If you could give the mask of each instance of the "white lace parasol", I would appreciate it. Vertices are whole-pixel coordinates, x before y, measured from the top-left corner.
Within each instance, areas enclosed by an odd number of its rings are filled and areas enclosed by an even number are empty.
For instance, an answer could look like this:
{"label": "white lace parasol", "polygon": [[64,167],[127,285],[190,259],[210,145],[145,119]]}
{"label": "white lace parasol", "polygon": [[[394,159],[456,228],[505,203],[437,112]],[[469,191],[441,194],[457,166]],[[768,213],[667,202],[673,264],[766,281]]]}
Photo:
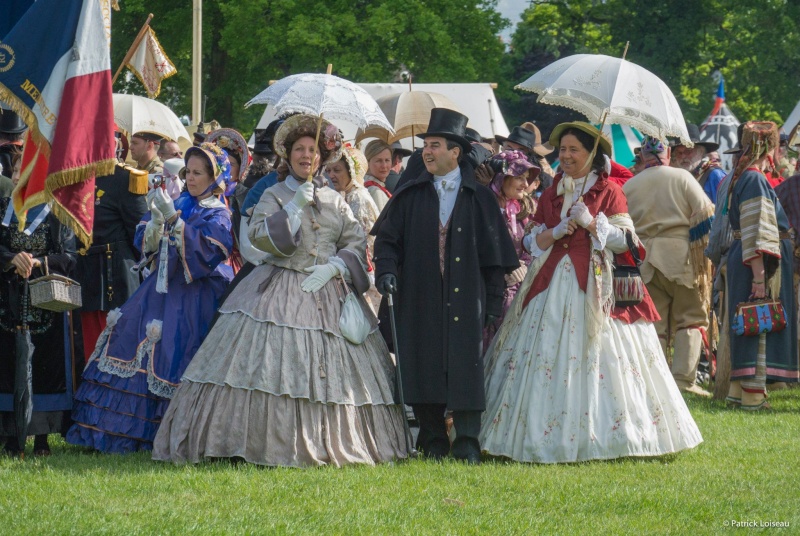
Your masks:
{"label": "white lace parasol", "polygon": [[324,115],[325,119],[347,121],[362,129],[372,126],[377,126],[394,133],[392,126],[372,96],[359,86],[347,80],[328,74],[307,73],[288,76],[274,83],[248,102],[245,106],[265,103],[273,106],[278,114],[293,113],[301,113],[317,116]]}
{"label": "white lace parasol", "polygon": [[606,113],[605,123],[631,126],[646,134],[663,139],[668,136],[677,137],[688,146],[692,145],[681,110],[672,92],[662,80],[646,69],[623,59],[602,55],[578,54],[563,58],[542,69],[516,87],[539,94],[537,102],[567,107],[585,115],[590,122],[601,123]]}

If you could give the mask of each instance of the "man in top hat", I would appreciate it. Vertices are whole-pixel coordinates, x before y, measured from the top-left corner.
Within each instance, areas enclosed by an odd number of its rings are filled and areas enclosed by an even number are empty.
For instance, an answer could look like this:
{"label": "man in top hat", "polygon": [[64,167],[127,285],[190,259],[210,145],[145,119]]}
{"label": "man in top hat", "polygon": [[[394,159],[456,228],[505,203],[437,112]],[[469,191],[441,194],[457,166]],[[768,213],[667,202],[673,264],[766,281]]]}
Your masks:
{"label": "man in top hat", "polygon": [[129,148],[131,157],[137,164],[137,169],[146,171],[150,174],[161,174],[163,171],[163,163],[157,154],[158,149],[163,138],[160,134],[142,131],[132,134]]}
{"label": "man in top hat", "polygon": [[452,446],[453,457],[473,463],[480,463],[480,446],[477,439],[485,403],[482,355],[482,329],[501,314],[505,275],[518,267],[519,263],[495,197],[489,189],[476,182],[473,169],[463,158],[473,148],[464,135],[468,117],[453,110],[434,107],[426,133],[417,135],[425,140],[421,155],[425,169],[417,177],[401,183],[374,225],[376,287],[385,295],[395,292],[398,344],[396,351],[402,370],[402,385],[406,403],[413,407],[420,429],[417,444],[427,456],[438,459],[451,453],[444,417],[445,409],[452,410],[457,436]]}
{"label": "man in top hat", "polygon": [[683,144],[678,140],[672,146],[671,166],[689,171],[698,181],[712,203],[717,203],[717,194],[719,186],[726,174],[717,161],[706,159],[708,153],[717,151],[719,145],[712,142],[704,142],[700,140],[700,131],[697,125],[689,123],[687,127],[690,141],[694,144],[692,148]]}
{"label": "man in top hat", "polygon": [[392,166],[388,175],[385,181],[385,188],[392,194],[396,188],[401,174],[403,170],[403,160],[411,155],[412,151],[402,147],[401,143],[398,141],[391,144],[392,156]]}
{"label": "man in top hat", "polygon": [[14,147],[21,148],[23,143],[23,135],[27,127],[19,115],[14,112],[4,104],[0,104],[0,175],[10,179],[12,172],[12,152]]}
{"label": "man in top hat", "polygon": [[668,349],[673,346],[672,373],[679,388],[683,391],[706,397],[712,395],[696,384],[696,374],[707,330],[711,280],[710,265],[704,255],[714,208],[695,178],[685,169],[670,166],[670,148],[660,140],[645,136],[640,153],[645,169],[628,180],[622,188],[628,200],[628,209],[638,235],[645,247],[647,255],[640,269],[643,280],[661,318],[655,325],[664,353],[668,356]]}

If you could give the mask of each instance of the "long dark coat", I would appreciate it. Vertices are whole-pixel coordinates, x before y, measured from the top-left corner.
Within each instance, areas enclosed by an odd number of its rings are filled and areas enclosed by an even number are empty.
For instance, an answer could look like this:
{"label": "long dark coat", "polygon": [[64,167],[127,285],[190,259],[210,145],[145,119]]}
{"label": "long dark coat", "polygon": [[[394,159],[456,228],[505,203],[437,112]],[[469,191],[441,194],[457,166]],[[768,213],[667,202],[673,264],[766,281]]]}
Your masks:
{"label": "long dark coat", "polygon": [[78,268],[74,277],[81,283],[82,299],[82,311],[108,311],[124,304],[139,286],[140,282],[138,273],[132,273],[131,269],[138,260],[140,253],[133,245],[133,240],[137,226],[147,209],[146,199],[144,195],[132,193],[129,189],[130,172],[120,165],[116,165],[114,174],[97,178],[95,184],[95,215],[93,227],[93,244],[84,255],[78,255]]}
{"label": "long dark coat", "polygon": [[505,285],[503,276],[520,265],[495,196],[489,189],[477,183],[471,166],[461,163],[462,184],[451,217],[446,245],[444,275],[439,270],[439,200],[433,184],[433,176],[427,171],[399,186],[371,231],[375,236],[375,260],[376,280],[388,272],[398,277],[398,292],[395,299],[399,347],[405,400],[407,404],[446,404],[450,410],[481,411],[485,409],[484,380],[482,357],[482,332],[487,314],[500,316]]}

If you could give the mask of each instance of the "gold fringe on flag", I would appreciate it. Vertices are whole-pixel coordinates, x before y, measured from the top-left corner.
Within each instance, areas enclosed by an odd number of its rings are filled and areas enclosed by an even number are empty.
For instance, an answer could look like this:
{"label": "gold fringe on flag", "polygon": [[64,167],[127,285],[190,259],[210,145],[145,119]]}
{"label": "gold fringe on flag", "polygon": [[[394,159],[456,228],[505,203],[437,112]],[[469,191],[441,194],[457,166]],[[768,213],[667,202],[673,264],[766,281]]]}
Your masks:
{"label": "gold fringe on flag", "polygon": [[0,99],[16,113],[20,116],[24,123],[28,126],[28,130],[37,146],[41,147],[46,157],[49,158],[51,149],[50,143],[40,132],[38,126],[38,121],[34,113],[12,92],[7,88],[4,84],[0,83]]}

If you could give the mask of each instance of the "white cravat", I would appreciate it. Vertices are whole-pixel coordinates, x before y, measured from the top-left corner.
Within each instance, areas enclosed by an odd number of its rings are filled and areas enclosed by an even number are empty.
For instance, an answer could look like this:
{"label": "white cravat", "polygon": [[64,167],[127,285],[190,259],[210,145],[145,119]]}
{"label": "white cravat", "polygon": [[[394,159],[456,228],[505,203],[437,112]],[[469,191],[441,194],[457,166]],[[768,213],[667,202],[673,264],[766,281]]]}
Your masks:
{"label": "white cravat", "polygon": [[456,167],[455,169],[443,176],[434,176],[434,181],[433,183],[439,198],[439,218],[442,225],[446,224],[452,214],[461,182],[461,177],[460,168]]}

